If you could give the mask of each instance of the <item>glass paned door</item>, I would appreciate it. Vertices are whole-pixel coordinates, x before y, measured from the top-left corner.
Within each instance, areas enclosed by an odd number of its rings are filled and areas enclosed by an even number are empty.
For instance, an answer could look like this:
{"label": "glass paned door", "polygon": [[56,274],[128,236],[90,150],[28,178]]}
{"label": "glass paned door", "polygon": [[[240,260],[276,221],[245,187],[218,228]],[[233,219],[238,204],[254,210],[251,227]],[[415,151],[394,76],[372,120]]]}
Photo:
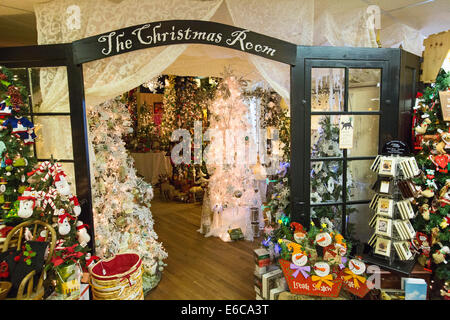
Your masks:
{"label": "glass paned door", "polygon": [[58,81],[59,88],[68,91],[67,74],[65,65],[57,67],[36,67],[10,68],[26,87],[29,94],[28,98],[29,112],[28,116],[35,126],[35,132],[37,136],[33,149],[34,155],[39,163],[49,160],[52,158],[62,164],[63,170],[67,173],[72,188],[72,192],[76,195],[76,190],[72,136],[70,105],[68,95],[55,100],[51,95],[52,91],[46,86],[41,84],[49,83],[48,74],[56,75],[60,74],[61,81]]}
{"label": "glass paned door", "polygon": [[383,113],[382,96],[382,85],[387,79],[383,78],[388,62],[379,61],[305,60],[305,88],[307,127],[305,141],[309,140],[309,146],[305,146],[307,162],[306,166],[310,168],[309,181],[309,201],[306,205],[312,219],[326,218],[333,223],[334,227],[350,239],[357,242],[367,242],[368,204],[372,196],[371,186],[376,180],[369,168],[378,153],[381,144],[382,130],[381,126]]}

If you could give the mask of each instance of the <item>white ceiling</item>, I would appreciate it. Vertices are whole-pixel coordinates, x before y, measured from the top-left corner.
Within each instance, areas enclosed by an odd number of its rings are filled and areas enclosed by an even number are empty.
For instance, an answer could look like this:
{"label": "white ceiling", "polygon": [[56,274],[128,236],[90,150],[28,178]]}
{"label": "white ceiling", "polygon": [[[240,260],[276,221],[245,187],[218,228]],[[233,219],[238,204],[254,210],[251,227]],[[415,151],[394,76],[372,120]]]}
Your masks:
{"label": "white ceiling", "polygon": [[[338,5],[341,10],[359,7],[366,7],[369,5],[378,5],[382,11],[381,22],[381,27],[385,28],[395,23],[402,23],[420,31],[426,37],[432,34],[441,32],[450,29],[450,0],[338,0],[315,0],[316,5],[315,10],[316,18],[320,13],[322,8],[325,8],[332,4]],[[48,0],[0,0],[0,30],[2,30],[0,37],[0,46],[32,45],[37,43],[36,21],[33,8],[34,4],[48,2]],[[119,2],[122,0],[109,0],[112,2]],[[221,13],[219,12],[215,15],[220,17]]]}

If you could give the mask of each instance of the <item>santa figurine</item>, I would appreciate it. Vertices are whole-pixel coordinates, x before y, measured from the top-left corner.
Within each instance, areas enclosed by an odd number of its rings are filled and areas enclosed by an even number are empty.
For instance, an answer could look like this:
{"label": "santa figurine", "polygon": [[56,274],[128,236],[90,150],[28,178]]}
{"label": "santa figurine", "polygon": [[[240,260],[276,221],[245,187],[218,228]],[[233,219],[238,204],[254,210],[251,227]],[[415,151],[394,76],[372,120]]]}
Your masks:
{"label": "santa figurine", "polygon": [[70,186],[66,178],[66,175],[62,172],[58,172],[55,177],[54,182],[55,186],[57,190],[61,195],[66,196],[70,195],[71,189],[70,191]]}

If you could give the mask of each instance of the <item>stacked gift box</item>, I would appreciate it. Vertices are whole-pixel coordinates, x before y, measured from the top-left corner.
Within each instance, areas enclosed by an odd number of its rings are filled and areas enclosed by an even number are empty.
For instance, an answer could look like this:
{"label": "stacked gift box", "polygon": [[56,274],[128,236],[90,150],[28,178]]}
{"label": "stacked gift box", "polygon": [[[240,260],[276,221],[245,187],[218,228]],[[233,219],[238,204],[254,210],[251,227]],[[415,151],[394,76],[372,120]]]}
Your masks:
{"label": "stacked gift box", "polygon": [[287,284],[282,271],[280,267],[272,263],[269,251],[263,248],[254,249],[255,265],[255,270],[254,274],[255,284],[256,300],[277,300],[278,296],[281,292],[287,291]]}

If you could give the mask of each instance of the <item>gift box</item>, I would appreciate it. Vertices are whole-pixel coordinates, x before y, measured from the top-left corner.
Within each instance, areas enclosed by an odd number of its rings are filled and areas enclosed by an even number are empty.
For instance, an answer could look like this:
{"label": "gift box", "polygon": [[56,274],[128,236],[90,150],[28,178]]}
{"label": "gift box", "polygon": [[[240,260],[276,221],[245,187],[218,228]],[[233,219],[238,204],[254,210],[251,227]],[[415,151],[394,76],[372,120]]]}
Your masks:
{"label": "gift box", "polygon": [[254,249],[254,255],[255,263],[257,267],[264,267],[270,265],[271,261],[270,258],[270,254],[268,250],[263,248],[258,248],[260,249]]}
{"label": "gift box", "polygon": [[405,292],[405,300],[426,300],[427,294],[427,284],[425,280],[424,279],[416,278],[405,278],[403,281],[403,285]]}
{"label": "gift box", "polygon": [[262,298],[266,300],[270,298],[270,290],[276,288],[277,286],[277,280],[281,277],[283,277],[283,273],[281,269],[277,269],[263,275],[262,278]]}
{"label": "gift box", "polygon": [[287,291],[286,289],[282,287],[278,287],[278,288],[271,289],[270,292],[269,296],[269,300],[278,300],[279,296],[282,292],[286,292]]}
{"label": "gift box", "polygon": [[228,230],[229,235],[231,240],[240,240],[244,238],[244,236],[241,229],[239,228],[235,229]]}
{"label": "gift box", "polygon": [[309,275],[310,267],[308,266],[300,267],[295,265],[288,261],[281,259],[278,260],[283,271],[284,276],[289,287],[289,291],[294,294],[313,296],[331,297],[335,297],[339,296],[343,282],[343,281],[340,277],[333,278],[332,274],[322,277],[313,275]]}

